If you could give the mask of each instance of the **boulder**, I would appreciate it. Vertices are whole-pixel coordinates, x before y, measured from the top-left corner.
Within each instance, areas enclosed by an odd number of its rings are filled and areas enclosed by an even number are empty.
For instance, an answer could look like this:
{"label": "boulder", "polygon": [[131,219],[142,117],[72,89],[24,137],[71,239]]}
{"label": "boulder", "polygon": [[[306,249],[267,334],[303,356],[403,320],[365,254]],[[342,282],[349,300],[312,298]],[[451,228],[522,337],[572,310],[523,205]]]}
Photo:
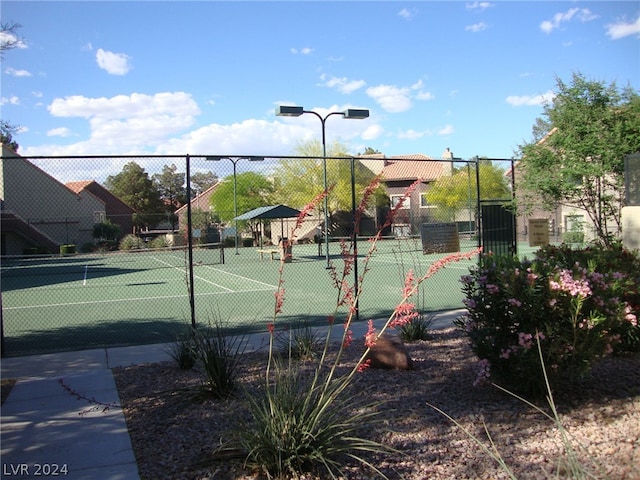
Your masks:
{"label": "boulder", "polygon": [[404,344],[400,337],[395,335],[385,334],[379,338],[375,344],[366,355],[365,360],[370,360],[369,368],[391,369],[402,370],[408,370],[412,368],[412,361]]}

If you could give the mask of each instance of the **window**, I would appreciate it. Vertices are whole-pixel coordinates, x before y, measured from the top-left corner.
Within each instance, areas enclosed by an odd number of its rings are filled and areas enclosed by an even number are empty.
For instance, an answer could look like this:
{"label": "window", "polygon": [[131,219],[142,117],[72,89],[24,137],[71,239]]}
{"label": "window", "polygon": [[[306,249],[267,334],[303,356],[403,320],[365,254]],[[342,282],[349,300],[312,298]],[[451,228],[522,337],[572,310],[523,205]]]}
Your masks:
{"label": "window", "polygon": [[409,209],[410,207],[410,198],[408,197],[405,198],[404,195],[391,195],[390,197],[391,207],[394,208],[397,206],[400,201],[404,198],[404,202],[400,208],[405,209]]}
{"label": "window", "polygon": [[106,221],[106,212],[104,211],[95,211],[93,215],[93,220],[94,224],[103,223]]}

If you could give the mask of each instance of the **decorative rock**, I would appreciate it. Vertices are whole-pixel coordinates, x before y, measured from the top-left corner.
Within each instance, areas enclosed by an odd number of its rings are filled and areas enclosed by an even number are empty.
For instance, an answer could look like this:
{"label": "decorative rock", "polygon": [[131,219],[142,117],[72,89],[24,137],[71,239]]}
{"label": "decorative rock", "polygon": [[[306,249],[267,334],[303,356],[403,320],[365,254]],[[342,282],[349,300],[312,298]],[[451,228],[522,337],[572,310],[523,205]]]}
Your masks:
{"label": "decorative rock", "polygon": [[370,361],[369,368],[405,370],[412,369],[412,361],[404,344],[399,336],[384,334],[369,351],[365,359]]}

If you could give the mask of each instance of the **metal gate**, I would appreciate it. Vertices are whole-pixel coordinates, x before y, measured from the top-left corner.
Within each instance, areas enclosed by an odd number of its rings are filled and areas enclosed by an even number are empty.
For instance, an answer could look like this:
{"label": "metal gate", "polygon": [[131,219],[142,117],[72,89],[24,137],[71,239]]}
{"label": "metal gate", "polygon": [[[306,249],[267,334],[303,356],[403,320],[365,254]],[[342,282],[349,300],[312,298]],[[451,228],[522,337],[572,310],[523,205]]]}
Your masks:
{"label": "metal gate", "polygon": [[[484,253],[491,253],[495,255],[502,255],[513,256],[517,255],[517,239],[516,216],[511,204],[515,194],[515,163],[513,159],[477,159],[476,177],[479,219],[479,244],[482,248]],[[482,198],[480,187],[482,183],[480,163],[484,161],[495,162],[508,162],[510,168],[504,173],[510,177],[511,198],[490,199]]]}
{"label": "metal gate", "polygon": [[480,201],[480,232],[481,244],[484,253],[492,253],[496,255],[509,255],[513,256],[517,254],[516,227],[515,216],[513,212],[506,204],[487,203]]}

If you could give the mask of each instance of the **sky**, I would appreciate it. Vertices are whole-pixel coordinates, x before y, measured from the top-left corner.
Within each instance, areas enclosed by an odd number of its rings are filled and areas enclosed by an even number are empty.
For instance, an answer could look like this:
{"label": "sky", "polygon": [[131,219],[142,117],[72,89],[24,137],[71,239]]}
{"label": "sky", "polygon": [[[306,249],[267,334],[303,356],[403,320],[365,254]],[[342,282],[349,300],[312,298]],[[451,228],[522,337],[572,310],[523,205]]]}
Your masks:
{"label": "sky", "polygon": [[[388,156],[421,153],[438,159],[448,147],[457,158],[510,158],[517,155],[518,146],[532,140],[532,128],[557,89],[557,79],[569,84],[574,73],[581,73],[588,79],[640,89],[640,3],[636,1],[399,1],[241,1],[229,2],[207,1],[1,1],[2,24],[18,24],[19,47],[5,52],[2,62],[0,104],[2,119],[21,128],[15,136],[22,156],[152,154],[294,156],[296,145],[321,138],[322,122],[315,116],[279,117],[274,114],[277,105],[297,105],[324,115],[350,108],[369,109],[370,118],[359,121],[332,114],[325,123],[327,145],[339,140],[354,155],[370,147]],[[77,171],[49,171],[63,181],[90,179],[76,162]]]}

